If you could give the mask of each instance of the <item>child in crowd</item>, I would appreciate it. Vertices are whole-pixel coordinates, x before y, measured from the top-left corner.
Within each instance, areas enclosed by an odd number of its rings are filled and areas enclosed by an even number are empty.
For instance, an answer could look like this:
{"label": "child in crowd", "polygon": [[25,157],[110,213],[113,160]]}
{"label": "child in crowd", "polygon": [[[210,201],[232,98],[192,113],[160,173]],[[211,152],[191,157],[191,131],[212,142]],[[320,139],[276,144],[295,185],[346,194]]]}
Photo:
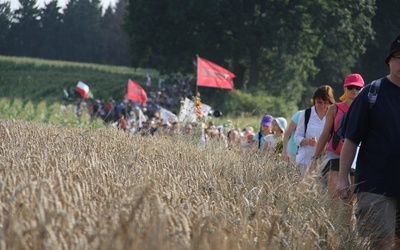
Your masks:
{"label": "child in crowd", "polygon": [[264,115],[260,123],[260,130],[253,138],[253,144],[255,141],[258,149],[263,150],[264,148],[265,142],[264,137],[267,135],[272,133],[272,125],[273,117],[270,115]]}
{"label": "child in crowd", "polygon": [[265,145],[264,149],[266,150],[267,155],[272,155],[279,152],[282,147],[282,139],[285,132],[287,126],[287,122],[285,118],[281,117],[277,117],[279,118],[275,118],[272,122],[272,130],[273,134],[269,134],[264,137]]}

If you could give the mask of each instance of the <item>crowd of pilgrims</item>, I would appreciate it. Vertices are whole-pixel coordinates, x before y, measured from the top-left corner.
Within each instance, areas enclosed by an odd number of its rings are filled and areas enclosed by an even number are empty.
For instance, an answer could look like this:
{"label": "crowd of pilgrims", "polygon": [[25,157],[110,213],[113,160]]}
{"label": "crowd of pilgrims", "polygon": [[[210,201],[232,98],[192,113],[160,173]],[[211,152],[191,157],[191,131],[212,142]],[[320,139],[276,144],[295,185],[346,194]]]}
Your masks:
{"label": "crowd of pilgrims", "polygon": [[236,148],[248,148],[252,146],[256,148],[261,146],[255,141],[260,141],[263,145],[265,140],[267,146],[263,147],[268,154],[274,154],[277,148],[280,153],[282,150],[282,137],[287,125],[286,119],[280,117],[275,119],[271,116],[264,116],[263,121],[268,123],[268,129],[263,132],[263,136],[270,135],[262,140],[256,137],[260,135],[262,127],[260,124],[260,132],[256,132],[252,126],[247,125],[242,128],[234,127],[232,122],[228,120],[226,123],[216,124],[220,119],[210,116],[206,118],[203,117],[194,122],[180,121],[176,118],[172,119],[163,119],[160,114],[160,107],[167,109],[171,109],[180,105],[185,98],[193,96],[195,91],[193,79],[185,77],[171,77],[166,80],[159,82],[158,86],[146,85],[146,92],[148,96],[145,108],[137,103],[124,99],[116,101],[111,97],[106,101],[97,99],[93,101],[77,98],[74,104],[74,111],[78,120],[84,112],[88,112],[92,120],[101,119],[107,124],[117,128],[131,135],[152,136],[166,135],[171,136],[181,136],[186,139],[203,146],[208,144],[219,145],[223,147]]}

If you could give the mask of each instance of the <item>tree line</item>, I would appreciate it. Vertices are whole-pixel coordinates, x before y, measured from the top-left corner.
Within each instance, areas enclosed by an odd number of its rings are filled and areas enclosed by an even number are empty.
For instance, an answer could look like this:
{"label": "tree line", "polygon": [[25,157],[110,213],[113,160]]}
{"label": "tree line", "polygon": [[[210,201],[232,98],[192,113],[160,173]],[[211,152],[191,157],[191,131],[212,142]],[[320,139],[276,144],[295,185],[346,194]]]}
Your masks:
{"label": "tree line", "polygon": [[122,26],[126,7],[126,2],[122,0],[117,2],[115,7],[108,6],[104,12],[99,0],[70,0],[65,7],[61,8],[56,0],[51,1],[40,8],[35,0],[19,0],[20,7],[11,11],[10,2],[0,3],[0,54],[5,55],[35,57],[47,59],[72,61],[129,66],[130,62],[128,43],[128,37]]}
{"label": "tree line", "polygon": [[318,0],[314,1],[270,0],[189,0],[184,2],[176,0],[118,0],[115,8],[109,7],[103,12],[99,0],[70,0],[64,9],[60,8],[56,0],[51,1],[42,8],[38,8],[35,0],[20,0],[21,7],[12,12],[8,2],[0,4],[0,54],[7,55],[26,56],[62,60],[132,66],[157,69],[162,73],[172,73],[193,74],[195,70],[194,63],[197,55],[212,61],[236,73],[235,88],[252,93],[262,92],[270,96],[286,98],[288,104],[298,105],[308,101],[314,87],[327,83],[340,93],[343,79],[350,72],[361,72],[367,83],[387,73],[387,67],[384,62],[391,40],[400,33],[400,1],[368,0]]}

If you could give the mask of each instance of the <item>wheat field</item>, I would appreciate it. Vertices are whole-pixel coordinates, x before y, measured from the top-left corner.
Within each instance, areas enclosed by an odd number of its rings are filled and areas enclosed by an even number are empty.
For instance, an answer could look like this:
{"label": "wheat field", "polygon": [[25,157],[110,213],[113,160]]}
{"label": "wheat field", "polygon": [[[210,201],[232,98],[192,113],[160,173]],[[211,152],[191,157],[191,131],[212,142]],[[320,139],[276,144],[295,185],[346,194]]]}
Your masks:
{"label": "wheat field", "polygon": [[321,191],[316,177],[300,178],[295,167],[279,160],[267,159],[247,151],[231,150],[217,146],[201,148],[180,138],[132,136],[112,128],[83,128],[44,124],[38,122],[3,119],[0,123],[0,208],[0,231],[1,249],[223,249],[365,249],[365,243],[358,238],[354,229],[340,223],[341,213]]}

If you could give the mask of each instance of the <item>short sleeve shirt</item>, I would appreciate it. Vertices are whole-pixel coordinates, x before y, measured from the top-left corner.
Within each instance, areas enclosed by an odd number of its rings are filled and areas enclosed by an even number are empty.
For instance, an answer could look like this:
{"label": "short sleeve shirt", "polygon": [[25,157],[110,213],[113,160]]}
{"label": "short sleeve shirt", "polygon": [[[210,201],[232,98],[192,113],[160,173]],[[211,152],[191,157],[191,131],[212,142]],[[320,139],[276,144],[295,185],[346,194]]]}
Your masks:
{"label": "short sleeve shirt", "polygon": [[371,109],[369,108],[368,93],[371,85],[366,86],[360,93],[354,101],[349,109],[346,128],[345,137],[357,144],[361,143],[356,165],[356,191],[363,192],[370,192],[400,198],[400,88],[391,82],[385,77],[382,81],[378,93],[377,99]]}
{"label": "short sleeve shirt", "polygon": [[264,139],[265,135],[260,132],[258,132],[258,134],[257,132],[253,138],[253,141],[257,141],[257,146],[259,142],[260,145],[260,148],[261,150],[264,149],[265,140]]}
{"label": "short sleeve shirt", "polygon": [[[287,145],[287,149],[289,153],[295,155],[297,152],[298,146],[295,141],[294,138],[295,131],[293,131],[290,137]],[[300,113],[304,111],[305,110],[301,110],[297,112],[296,112],[291,119],[296,125],[298,124]]]}

